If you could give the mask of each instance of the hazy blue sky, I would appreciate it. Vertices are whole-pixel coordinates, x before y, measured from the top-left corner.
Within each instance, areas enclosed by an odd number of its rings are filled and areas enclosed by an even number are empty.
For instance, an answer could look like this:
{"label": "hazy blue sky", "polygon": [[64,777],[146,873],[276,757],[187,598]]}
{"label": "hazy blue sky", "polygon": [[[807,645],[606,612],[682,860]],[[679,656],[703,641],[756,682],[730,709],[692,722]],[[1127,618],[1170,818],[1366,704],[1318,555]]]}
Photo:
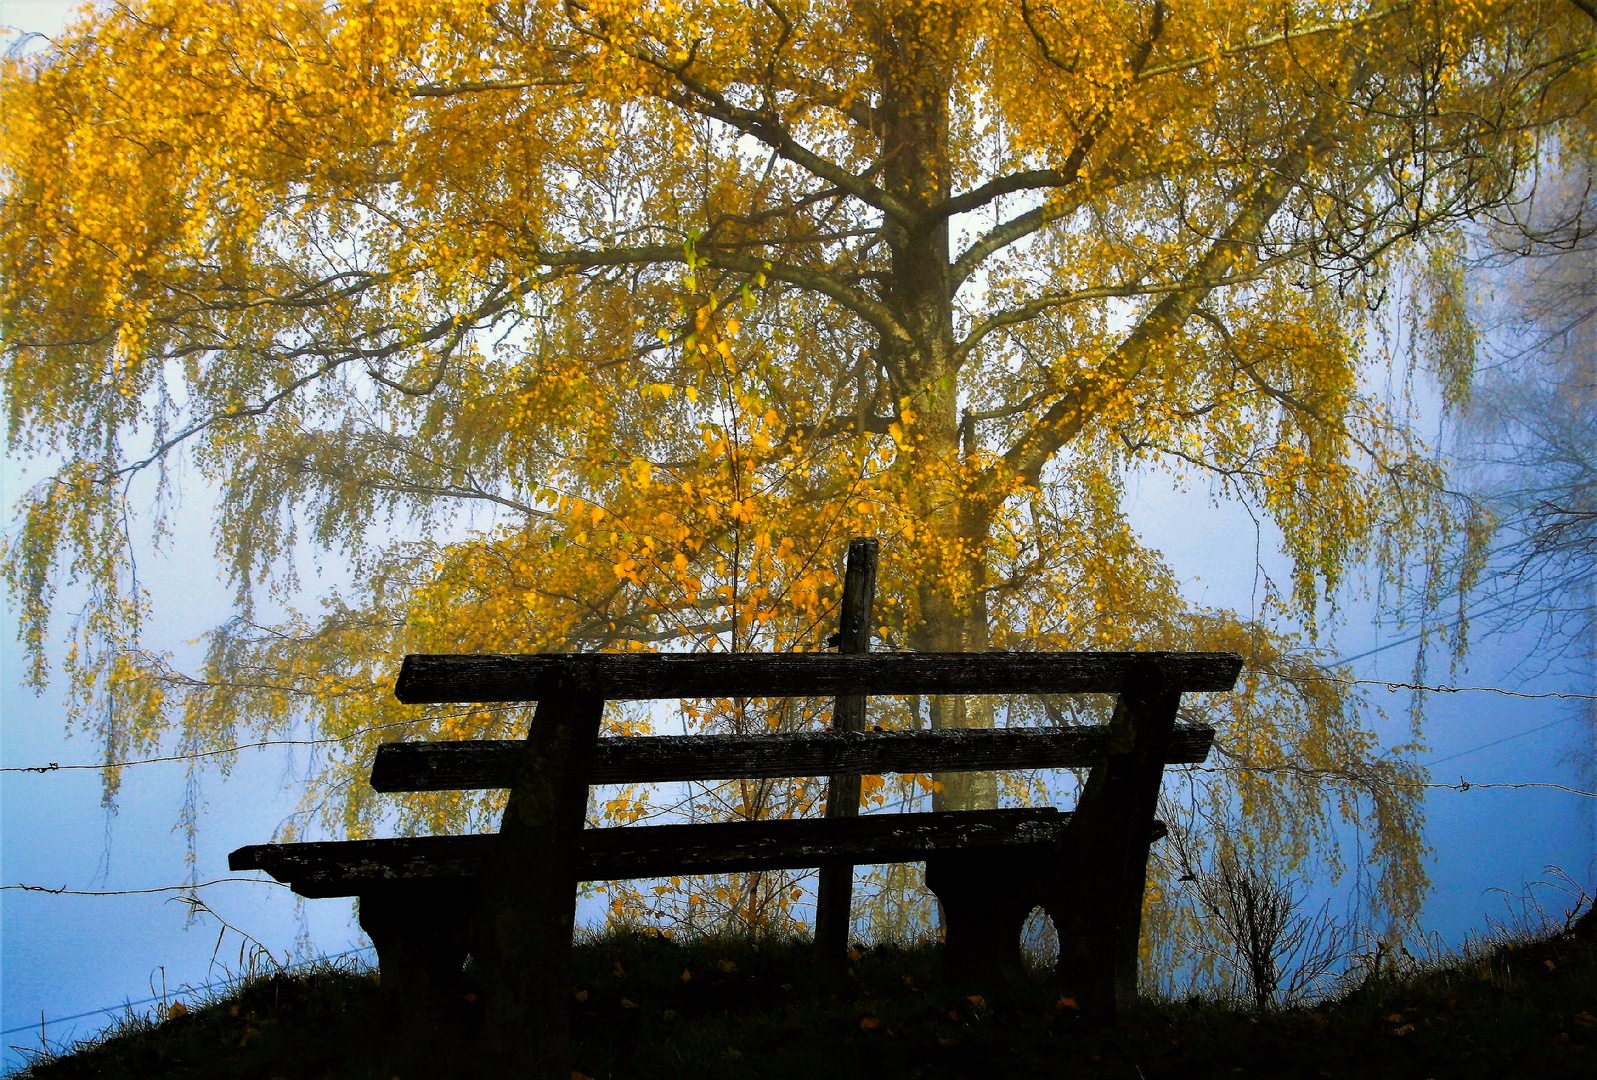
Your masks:
{"label": "hazy blue sky", "polygon": [[[39,1045],[38,1020],[62,1017],[214,979],[218,922],[164,895],[81,897],[9,891],[0,894],[0,1029],[33,1026],[5,1037],[5,1045]],[[184,839],[174,828],[187,781],[184,765],[173,763],[129,769],[114,817],[101,808],[98,775],[91,771],[0,775],[0,883],[98,890],[154,888],[185,880]],[[1434,892],[1425,910],[1424,923],[1452,943],[1503,905],[1494,888],[1516,892],[1554,863],[1591,887],[1594,869],[1593,800],[1544,789],[1434,792],[1428,802]],[[1582,729],[1571,704],[1461,693],[1431,700],[1427,728],[1438,781],[1578,783],[1579,771],[1566,759]],[[1253,526],[1236,507],[1211,507],[1205,493],[1176,494],[1153,478],[1134,489],[1133,518],[1146,540],[1164,552],[1196,601],[1247,609],[1255,578]],[[301,757],[276,749],[245,754],[229,778],[204,773],[197,870],[201,881],[225,876],[228,850],[266,839],[294,807]],[[227,596],[212,569],[204,492],[195,492],[180,519],[180,531],[164,559],[145,559],[140,574],[161,603],[151,636],[185,660],[185,644],[225,617]],[[347,901],[309,900],[300,911],[288,891],[270,884],[229,883],[202,890],[203,898],[221,917],[281,955],[303,934],[317,953],[338,953],[364,945]],[[22,658],[9,609],[0,638],[0,762],[9,767],[94,760],[88,740],[65,738],[58,693],[37,697],[21,686]],[[1508,672],[1528,645],[1508,638],[1477,649],[1462,683],[1591,693],[1593,686],[1550,674],[1522,687]],[[0,0],[0,25],[52,34],[75,4]],[[1344,656],[1381,645],[1365,609],[1355,604],[1336,634]],[[1398,646],[1365,658],[1356,665],[1364,677],[1406,679],[1412,662],[1412,649]],[[102,1016],[46,1025],[51,1043],[98,1030]],[[0,501],[9,509],[24,478],[15,461],[0,468]],[[241,938],[228,932],[216,960],[237,968]],[[1391,714],[1401,721],[1406,701],[1393,694]],[[22,1060],[8,1048],[6,1064]]]}

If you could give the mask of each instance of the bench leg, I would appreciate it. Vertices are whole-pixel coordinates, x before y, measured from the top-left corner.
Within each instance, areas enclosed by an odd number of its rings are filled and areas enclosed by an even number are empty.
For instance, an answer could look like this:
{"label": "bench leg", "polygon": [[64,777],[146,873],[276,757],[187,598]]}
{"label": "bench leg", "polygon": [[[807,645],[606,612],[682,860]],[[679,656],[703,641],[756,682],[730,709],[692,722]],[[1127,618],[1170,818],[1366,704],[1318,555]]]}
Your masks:
{"label": "bench leg", "polygon": [[484,1020],[479,1042],[481,1076],[570,1076],[568,1019],[572,938],[580,864],[581,837],[588,800],[588,783],[604,702],[598,697],[576,695],[541,698],[527,739],[520,750],[496,854],[483,871],[478,941],[484,980]]}
{"label": "bench leg", "polygon": [[927,859],[926,882],[940,902],[944,928],[943,965],[948,979],[970,983],[992,985],[1015,982],[1024,977],[1019,937],[1028,917],[1044,896],[1043,867],[1029,866],[1005,850],[977,850],[944,852]]}
{"label": "bench leg", "polygon": [[1180,691],[1169,687],[1155,661],[1138,665],[1122,691],[1109,727],[1108,752],[1092,769],[1063,840],[1060,864],[1045,905],[1059,933],[1058,983],[1090,1012],[1108,1019],[1137,1003],[1138,954],[1149,847],[1156,834],[1155,813],[1167,747],[1180,702]]}
{"label": "bench leg", "polygon": [[399,1042],[395,1052],[408,1059],[424,1055],[443,1038],[456,1032],[464,1009],[463,967],[470,949],[470,928],[475,888],[468,882],[441,879],[436,881],[412,881],[359,896],[359,922],[377,949],[382,995],[394,1016]]}

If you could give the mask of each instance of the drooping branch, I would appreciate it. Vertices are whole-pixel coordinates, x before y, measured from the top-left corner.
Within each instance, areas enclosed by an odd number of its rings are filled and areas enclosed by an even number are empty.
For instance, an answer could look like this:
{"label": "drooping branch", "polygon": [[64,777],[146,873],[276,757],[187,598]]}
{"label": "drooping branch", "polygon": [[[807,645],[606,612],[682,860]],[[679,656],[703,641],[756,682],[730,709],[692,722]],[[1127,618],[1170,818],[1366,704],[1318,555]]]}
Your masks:
{"label": "drooping branch", "polygon": [[[1165,26],[1164,0],[1156,0],[1148,34],[1127,62],[1131,76],[1115,98],[1094,110],[1062,167],[1032,170],[998,177],[976,189],[945,201],[930,212],[931,216],[942,217],[977,209],[1007,194],[1028,190],[1061,189],[1078,183],[1084,163],[1145,66]],[[1051,200],[989,230],[957,259],[951,281],[956,289],[985,258],[1067,215],[1077,205],[1074,201]],[[1034,24],[1029,5],[1023,2],[1022,12],[1028,28],[1049,62],[1059,65],[1050,55],[1046,40]],[[1119,157],[1119,152],[1110,156],[1111,162]]]}
{"label": "drooping branch", "polygon": [[692,113],[719,121],[741,134],[754,138],[787,160],[829,184],[849,193],[860,201],[913,227],[917,219],[914,210],[895,196],[801,143],[774,112],[749,109],[733,103],[725,94],[692,73],[695,50],[689,50],[686,59],[675,63],[632,41],[615,39],[598,28],[575,22],[579,32],[588,34],[665,76],[679,88],[673,91],[668,83],[655,91],[663,100]]}
{"label": "drooping branch", "polygon": [[[1017,476],[1034,485],[1044,465],[1080,433],[1102,404],[1125,389],[1143,370],[1156,350],[1173,339],[1204,299],[1242,263],[1262,237],[1270,221],[1299,182],[1317,145],[1320,123],[1313,124],[1299,148],[1283,156],[1256,187],[1223,234],[1217,238],[1185,278],[1189,285],[1167,294],[1143,318],[1100,367],[1069,389],[1008,449],[1001,460],[1002,475]],[[983,486],[996,491],[1000,474],[993,467]]]}
{"label": "drooping branch", "polygon": [[1013,325],[1022,325],[1050,310],[1092,300],[1160,296],[1185,293],[1201,286],[1208,294],[1217,289],[1255,281],[1271,270],[1294,261],[1304,253],[1305,245],[1295,245],[1264,259],[1251,259],[1246,267],[1233,266],[1222,276],[1200,281],[1191,272],[1175,282],[1150,282],[1139,279],[1116,285],[1108,285],[1037,297],[1025,303],[999,311],[977,323],[955,349],[961,361],[992,333]]}
{"label": "drooping branch", "polygon": [[[1364,29],[1413,7],[1412,2],[1402,2],[1368,14],[1348,19],[1336,20],[1294,28],[1288,27],[1277,33],[1201,55],[1195,55],[1142,70],[1137,77],[1137,81],[1145,81],[1162,75],[1178,73],[1209,64],[1223,58],[1227,59],[1312,37]],[[1579,5],[1583,0],[1573,0]]]}

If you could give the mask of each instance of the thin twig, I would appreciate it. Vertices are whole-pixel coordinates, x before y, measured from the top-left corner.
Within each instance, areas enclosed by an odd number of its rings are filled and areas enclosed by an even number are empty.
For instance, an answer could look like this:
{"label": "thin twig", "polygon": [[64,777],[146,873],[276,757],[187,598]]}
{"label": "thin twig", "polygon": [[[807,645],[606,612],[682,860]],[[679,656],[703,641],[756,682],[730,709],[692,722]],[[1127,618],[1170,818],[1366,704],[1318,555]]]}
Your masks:
{"label": "thin twig", "polygon": [[15,890],[60,895],[83,896],[111,896],[155,894],[173,892],[185,892],[221,883],[236,882],[247,882],[265,884],[286,888],[286,884],[268,878],[246,877],[224,877],[205,882],[140,889],[91,891],[70,889],[64,886],[58,888],[28,884],[14,884],[0,886],[0,891]]}

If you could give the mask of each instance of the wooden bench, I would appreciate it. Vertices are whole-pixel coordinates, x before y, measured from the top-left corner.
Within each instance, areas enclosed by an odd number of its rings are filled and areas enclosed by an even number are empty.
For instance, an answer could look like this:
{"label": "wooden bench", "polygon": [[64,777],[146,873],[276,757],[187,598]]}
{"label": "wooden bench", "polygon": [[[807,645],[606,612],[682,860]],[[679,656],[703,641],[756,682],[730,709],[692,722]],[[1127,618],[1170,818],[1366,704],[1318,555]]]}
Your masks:
{"label": "wooden bench", "polygon": [[[1153,816],[1164,764],[1203,761],[1213,730],[1176,723],[1182,692],[1231,690],[1242,663],[1233,653],[956,653],[952,654],[413,655],[406,658],[394,692],[405,703],[538,702],[526,740],[385,744],[374,761],[370,780],[380,792],[509,788],[500,834],[250,846],[231,854],[232,870],[263,869],[307,897],[359,896],[361,924],[376,944],[383,983],[412,1011],[452,994],[468,952],[482,971],[485,1016],[481,1047],[490,1060],[523,1071],[564,1075],[568,968],[578,881],[924,860],[944,918],[945,956],[953,970],[976,978],[1014,969],[1022,923],[1038,904],[1049,912],[1061,936],[1059,979],[1083,1004],[1109,1013],[1133,999],[1148,848],[1163,832]],[[598,829],[584,828],[589,784],[797,776],[978,771],[1091,766],[1074,813],[1050,807]],[[604,701],[804,696],[1111,693],[1120,696],[1112,720],[1102,727],[598,738]]]}

